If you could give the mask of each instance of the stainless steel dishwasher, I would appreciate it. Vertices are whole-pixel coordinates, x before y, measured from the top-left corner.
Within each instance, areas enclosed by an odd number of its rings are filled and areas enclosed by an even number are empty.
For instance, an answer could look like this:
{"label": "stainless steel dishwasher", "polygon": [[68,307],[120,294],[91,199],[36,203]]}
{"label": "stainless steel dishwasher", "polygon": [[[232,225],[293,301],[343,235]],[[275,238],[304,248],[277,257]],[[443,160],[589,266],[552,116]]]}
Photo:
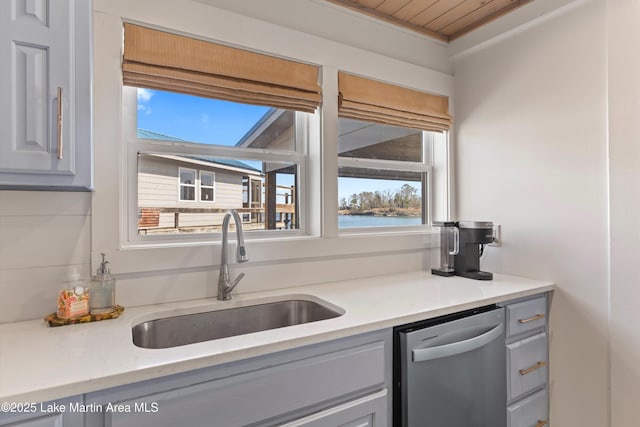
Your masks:
{"label": "stainless steel dishwasher", "polygon": [[394,328],[394,427],[506,427],[506,380],[504,308],[493,305]]}

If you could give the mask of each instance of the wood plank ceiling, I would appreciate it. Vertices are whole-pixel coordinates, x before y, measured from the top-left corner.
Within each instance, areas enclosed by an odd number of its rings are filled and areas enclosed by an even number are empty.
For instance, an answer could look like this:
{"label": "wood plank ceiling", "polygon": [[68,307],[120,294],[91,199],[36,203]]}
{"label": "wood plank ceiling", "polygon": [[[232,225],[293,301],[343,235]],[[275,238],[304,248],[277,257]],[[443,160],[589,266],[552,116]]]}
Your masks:
{"label": "wood plank ceiling", "polygon": [[326,0],[331,2],[388,22],[447,42],[451,41],[533,0]]}

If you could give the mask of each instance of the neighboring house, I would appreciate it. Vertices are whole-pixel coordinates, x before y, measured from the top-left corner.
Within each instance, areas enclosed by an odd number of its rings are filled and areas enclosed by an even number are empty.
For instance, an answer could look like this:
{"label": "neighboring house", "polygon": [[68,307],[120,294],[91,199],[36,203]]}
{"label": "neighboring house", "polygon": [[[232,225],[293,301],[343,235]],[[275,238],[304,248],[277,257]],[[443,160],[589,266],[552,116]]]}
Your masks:
{"label": "neighboring house", "polygon": [[[260,170],[240,161],[199,156],[182,156],[159,154],[139,154],[138,159],[138,195],[139,229],[146,232],[159,229],[179,228],[183,231],[205,227],[216,227],[221,225],[224,213],[231,208],[241,210],[244,222],[261,222],[261,216],[255,210],[262,209],[262,188],[263,178]],[[146,130],[138,129],[138,138],[187,142],[186,141]],[[254,214],[247,208],[254,208]]]}

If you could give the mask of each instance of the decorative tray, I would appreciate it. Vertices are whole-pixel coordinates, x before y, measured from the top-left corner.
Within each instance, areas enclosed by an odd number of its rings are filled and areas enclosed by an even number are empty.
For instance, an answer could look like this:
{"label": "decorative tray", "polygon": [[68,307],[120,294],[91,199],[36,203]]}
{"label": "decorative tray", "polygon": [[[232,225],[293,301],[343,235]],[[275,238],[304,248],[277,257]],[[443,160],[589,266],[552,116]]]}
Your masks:
{"label": "decorative tray", "polygon": [[67,319],[59,318],[55,312],[50,314],[44,318],[44,321],[48,323],[50,327],[54,327],[74,324],[81,323],[85,323],[118,318],[123,311],[124,311],[124,307],[116,304],[116,308],[112,311],[107,313],[95,314],[87,314],[87,315],[71,319]]}

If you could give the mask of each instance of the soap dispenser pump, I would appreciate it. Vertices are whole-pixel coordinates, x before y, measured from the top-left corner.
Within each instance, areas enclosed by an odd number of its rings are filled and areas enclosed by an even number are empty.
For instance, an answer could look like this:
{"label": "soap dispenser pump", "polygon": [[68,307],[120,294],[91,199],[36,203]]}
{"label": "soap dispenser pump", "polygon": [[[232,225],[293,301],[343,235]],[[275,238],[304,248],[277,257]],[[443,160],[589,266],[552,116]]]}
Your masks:
{"label": "soap dispenser pump", "polygon": [[109,262],[104,258],[106,257],[105,253],[101,253],[102,260],[96,275],[92,277],[89,293],[89,302],[91,314],[102,314],[114,311],[116,307],[115,302],[115,279],[110,275],[110,271],[108,266]]}

